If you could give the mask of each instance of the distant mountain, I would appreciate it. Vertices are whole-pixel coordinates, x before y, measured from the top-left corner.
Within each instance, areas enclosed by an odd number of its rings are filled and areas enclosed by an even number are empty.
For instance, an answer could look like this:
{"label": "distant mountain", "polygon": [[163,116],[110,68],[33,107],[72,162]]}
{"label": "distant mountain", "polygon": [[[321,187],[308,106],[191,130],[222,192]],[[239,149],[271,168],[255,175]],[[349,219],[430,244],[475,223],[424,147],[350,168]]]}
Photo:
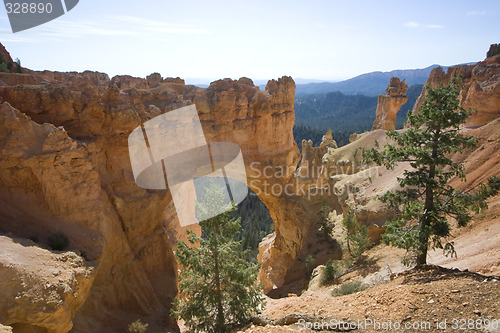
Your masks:
{"label": "distant mountain", "polygon": [[[357,95],[376,96],[384,93],[391,77],[395,76],[402,80],[405,79],[409,87],[415,84],[424,84],[433,68],[440,66],[438,65],[433,65],[426,68],[422,69],[395,70],[388,72],[380,72],[380,71],[363,74],[347,80],[338,82],[329,82],[302,84],[296,84],[296,96],[300,96],[308,94],[315,94],[332,92],[337,91],[347,95]],[[450,66],[442,66],[445,70]]]}
{"label": "distant mountain", "polygon": [[[296,96],[295,101],[296,126],[307,126],[313,129],[324,131],[331,129],[334,131],[347,131],[349,134],[355,132],[359,133],[365,131],[370,130],[375,119],[375,115],[378,99],[376,96],[354,95],[347,95],[341,92],[332,92],[323,94],[312,94],[300,96]],[[406,120],[406,113],[411,110],[422,90],[424,84],[415,84],[410,87],[407,92],[408,100],[401,108],[397,116],[397,120],[396,124],[397,128],[401,128]]]}

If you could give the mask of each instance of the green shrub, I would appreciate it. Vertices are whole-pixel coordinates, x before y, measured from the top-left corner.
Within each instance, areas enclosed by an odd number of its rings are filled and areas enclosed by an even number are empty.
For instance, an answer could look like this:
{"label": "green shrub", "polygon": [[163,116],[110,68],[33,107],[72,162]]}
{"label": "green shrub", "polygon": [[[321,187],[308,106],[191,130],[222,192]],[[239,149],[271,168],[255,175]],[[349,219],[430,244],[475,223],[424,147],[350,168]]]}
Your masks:
{"label": "green shrub", "polygon": [[364,251],[366,251],[372,244],[368,236],[368,231],[366,227],[367,226],[362,225],[356,234],[351,235],[351,245],[352,255],[353,259],[358,260],[359,260]]}
{"label": "green shrub", "polygon": [[51,234],[48,239],[49,245],[52,249],[53,250],[62,251],[68,247],[69,245],[69,239],[63,233],[59,232],[60,233]]}
{"label": "green shrub", "polygon": [[16,69],[17,73],[21,73],[22,75],[23,71],[22,66],[21,67],[21,62],[19,58],[16,58],[16,65],[17,63]]}
{"label": "green shrub", "polygon": [[324,286],[333,283],[338,274],[339,269],[336,263],[334,264],[333,260],[329,259],[325,264],[325,267],[321,275],[320,284]]}
{"label": "green shrub", "polygon": [[0,63],[0,72],[8,73],[10,72],[7,66],[8,65],[4,63]]}
{"label": "green shrub", "polygon": [[134,333],[142,333],[146,332],[147,328],[150,325],[146,323],[142,323],[140,319],[138,319],[129,325],[128,328],[129,332]]}
{"label": "green shrub", "polygon": [[352,258],[356,261],[360,259],[363,252],[369,248],[372,244],[368,236],[368,231],[365,225],[360,225],[357,219],[353,209],[349,207],[342,220],[342,225],[347,234],[346,238],[348,251]]}
{"label": "green shrub", "polygon": [[329,215],[329,214],[332,209],[331,208],[326,201],[323,201],[323,204],[321,209],[319,213],[317,213],[321,216],[320,223],[320,230],[324,235],[327,240],[330,238],[330,235],[333,230],[334,226],[334,223],[330,220]]}
{"label": "green shrub", "polygon": [[487,58],[492,57],[498,54],[500,54],[500,44],[494,44],[490,45],[490,48],[487,54]]}
{"label": "green shrub", "polygon": [[357,281],[347,282],[343,284],[339,287],[333,290],[332,292],[332,296],[337,296],[346,295],[362,291],[368,288],[368,286],[364,284],[359,280]]}
{"label": "green shrub", "polygon": [[315,259],[313,256],[309,255],[305,258],[305,266],[307,271],[309,275],[312,273],[314,267],[312,266],[314,265],[316,260]]}

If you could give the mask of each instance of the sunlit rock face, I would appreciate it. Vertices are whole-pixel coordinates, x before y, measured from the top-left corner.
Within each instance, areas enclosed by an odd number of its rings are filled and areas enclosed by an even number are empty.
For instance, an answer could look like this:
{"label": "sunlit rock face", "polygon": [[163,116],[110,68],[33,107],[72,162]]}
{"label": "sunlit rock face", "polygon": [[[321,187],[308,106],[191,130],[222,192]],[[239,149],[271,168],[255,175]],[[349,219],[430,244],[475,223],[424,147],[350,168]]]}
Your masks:
{"label": "sunlit rock face", "polygon": [[[294,81],[288,77],[270,81],[263,92],[246,77],[236,81],[227,79],[214,82],[207,89],[186,85],[182,79],[163,79],[157,73],[143,79],[124,76],[111,79],[105,74],[93,72],[63,73],[45,71],[26,74],[0,74],[0,207],[0,229],[14,237],[35,238],[45,245],[51,233],[62,232],[70,239],[69,249],[81,254],[93,268],[87,288],[83,288],[77,302],[71,302],[69,315],[58,317],[60,327],[72,327],[75,332],[104,331],[126,331],[128,324],[139,317],[147,318],[151,327],[176,330],[176,324],[168,315],[171,302],[177,293],[176,281],[177,267],[172,249],[177,239],[185,239],[169,190],[146,190],[137,186],[132,175],[127,142],[130,133],[143,123],[161,114],[195,103],[207,142],[232,142],[240,147],[244,158],[249,187],[256,192],[269,209],[276,222],[276,234],[269,250],[271,255],[263,265],[264,284],[273,286],[285,282],[284,277],[294,263],[307,227],[298,217],[304,208],[294,207],[287,196],[279,192],[292,178],[299,159],[298,148],[293,139],[292,129],[294,122]],[[44,327],[44,321],[28,316],[22,324]],[[192,207],[187,207],[184,214],[194,214]],[[4,324],[10,324],[13,319],[5,318]],[[199,232],[199,226],[189,226]]]}
{"label": "sunlit rock face", "polygon": [[[440,84],[448,84],[452,78],[461,78],[460,105],[466,109],[471,108],[473,112],[471,117],[467,119],[466,126],[471,127],[481,126],[487,122],[500,117],[500,55],[496,55],[474,65],[460,65],[448,68],[446,74],[440,66],[433,69],[426,83],[426,86],[436,87]],[[421,106],[426,95],[424,88],[413,109],[413,112],[418,112],[419,107]]]}
{"label": "sunlit rock face", "polygon": [[397,112],[407,102],[408,98],[405,94],[408,89],[408,87],[404,79],[402,83],[398,77],[392,77],[386,91],[387,94],[378,96],[378,103],[376,111],[376,118],[372,127],[372,130],[382,129],[387,130],[394,130],[395,128]]}

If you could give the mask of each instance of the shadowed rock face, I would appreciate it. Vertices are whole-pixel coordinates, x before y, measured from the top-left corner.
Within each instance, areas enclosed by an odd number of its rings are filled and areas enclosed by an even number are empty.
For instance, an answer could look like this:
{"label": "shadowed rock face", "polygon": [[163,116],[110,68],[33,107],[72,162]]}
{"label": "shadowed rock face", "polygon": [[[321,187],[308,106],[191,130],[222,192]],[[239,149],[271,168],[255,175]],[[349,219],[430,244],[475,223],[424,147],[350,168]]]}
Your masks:
{"label": "shadowed rock face", "polygon": [[[49,234],[61,231],[70,239],[70,250],[78,251],[95,266],[92,288],[85,288],[84,302],[72,302],[70,312],[75,316],[59,316],[60,327],[73,327],[73,332],[106,331],[125,332],[127,324],[141,316],[154,328],[176,330],[176,324],[168,315],[171,302],[177,293],[176,282],[177,267],[172,249],[175,240],[182,237],[184,230],[179,226],[169,191],[155,191],[139,188],[134,181],[129,159],[127,138],[130,132],[142,123],[163,113],[195,103],[208,142],[232,142],[240,146],[246,166],[249,186],[267,206],[276,224],[276,232],[263,257],[261,279],[267,291],[302,276],[289,274],[293,265],[303,265],[297,259],[317,215],[314,206],[322,205],[320,200],[311,205],[310,200],[284,194],[278,190],[290,183],[299,159],[298,149],[293,138],[292,129],[294,122],[294,81],[288,77],[270,81],[263,92],[245,77],[237,81],[226,79],[214,82],[206,89],[185,85],[181,79],[163,79],[154,73],[145,80],[127,76],[110,79],[106,74],[93,72],[63,73],[44,71],[21,75],[13,74],[0,75],[0,207],[0,230],[22,238],[36,237],[46,245]],[[43,326],[43,322],[27,317],[21,324]],[[12,323],[8,317],[3,324]]]}
{"label": "shadowed rock face", "polygon": [[400,78],[392,77],[388,86],[386,89],[387,95],[379,95],[378,99],[378,103],[376,111],[376,118],[373,125],[372,130],[382,129],[386,130],[395,129],[397,111],[407,102],[408,98],[405,94],[408,89],[408,87],[404,79],[401,83]]}
{"label": "shadowed rock face", "polygon": [[[496,55],[474,65],[460,65],[448,68],[446,74],[440,66],[433,69],[426,83],[426,86],[436,87],[440,84],[448,84],[452,78],[458,77],[462,77],[462,88],[460,94],[460,106],[466,108],[472,108],[473,112],[472,116],[467,119],[466,126],[471,127],[481,126],[487,122],[500,116],[500,83],[498,79],[500,72],[500,55]],[[425,88],[414,105],[412,112],[418,112],[419,107],[421,106],[426,95]]]}

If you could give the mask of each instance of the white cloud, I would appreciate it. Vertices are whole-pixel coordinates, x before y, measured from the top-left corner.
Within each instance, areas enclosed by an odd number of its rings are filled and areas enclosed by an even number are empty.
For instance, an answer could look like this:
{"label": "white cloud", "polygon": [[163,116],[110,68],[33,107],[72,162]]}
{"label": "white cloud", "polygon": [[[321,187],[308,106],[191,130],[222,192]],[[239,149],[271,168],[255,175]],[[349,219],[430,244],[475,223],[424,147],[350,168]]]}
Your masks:
{"label": "white cloud", "polygon": [[166,33],[191,34],[206,34],[210,33],[207,30],[198,28],[191,28],[171,27],[153,27],[155,26],[147,28],[145,29],[151,32]]}
{"label": "white cloud", "polygon": [[445,27],[443,25],[433,24],[427,24],[425,25],[417,22],[411,21],[404,23],[404,26],[408,28],[420,28],[437,29],[441,29]]}
{"label": "white cloud", "polygon": [[163,38],[150,38],[147,40],[154,41],[166,42],[170,42],[172,41],[171,39]]}
{"label": "white cloud", "polygon": [[417,22],[410,21],[412,22],[408,22],[404,23],[404,26],[410,28],[417,28],[421,25]]}
{"label": "white cloud", "polygon": [[22,43],[35,43],[39,42],[39,40],[31,38],[27,38],[18,36],[17,34],[15,35],[11,34],[13,33],[11,31],[10,34],[0,34],[0,38],[2,42]]}
{"label": "white cloud", "polygon": [[133,23],[134,29],[145,30],[149,32],[152,31],[156,31],[162,33],[170,33],[193,34],[207,34],[210,32],[205,29],[197,27],[192,25],[186,24],[181,24],[169,23],[151,20],[132,16],[121,15],[119,16],[114,16],[109,19],[119,21],[129,24]]}
{"label": "white cloud", "polygon": [[37,29],[30,29],[20,33],[16,34],[16,38],[12,38],[12,41],[24,41],[28,42],[38,40],[42,37],[50,40],[65,38],[79,38],[87,36],[135,36],[146,35],[150,39],[156,39],[167,40],[169,36],[176,34],[209,34],[210,32],[205,29],[191,25],[181,25],[149,20],[131,16],[119,16],[116,15],[103,17],[93,20],[76,20],[72,21],[62,20],[55,20],[49,25],[44,26]]}
{"label": "white cloud", "polygon": [[467,12],[467,16],[483,16],[487,14],[487,11],[485,10],[480,11],[478,10],[473,10],[475,11],[471,11]]}
{"label": "white cloud", "polygon": [[434,29],[441,29],[445,27],[442,25],[432,24],[430,24],[426,26],[427,28]]}

